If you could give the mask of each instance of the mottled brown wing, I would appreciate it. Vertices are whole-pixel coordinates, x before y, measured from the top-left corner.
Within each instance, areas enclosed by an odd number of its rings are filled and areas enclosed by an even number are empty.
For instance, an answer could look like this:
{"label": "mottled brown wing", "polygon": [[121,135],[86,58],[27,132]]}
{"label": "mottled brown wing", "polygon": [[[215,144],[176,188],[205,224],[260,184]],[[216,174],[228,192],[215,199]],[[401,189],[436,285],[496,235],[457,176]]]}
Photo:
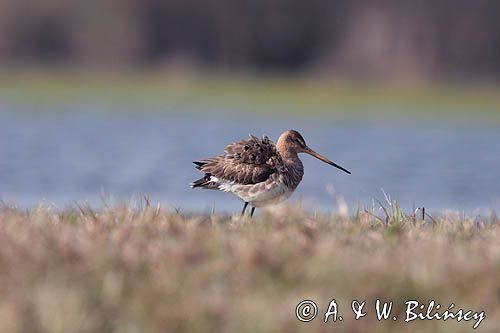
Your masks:
{"label": "mottled brown wing", "polygon": [[265,181],[275,170],[272,166],[267,164],[255,165],[237,162],[233,159],[228,158],[224,156],[220,156],[218,157],[212,158],[205,160],[205,164],[200,166],[200,170],[211,176],[214,176],[221,180],[238,183],[239,184],[254,184]]}
{"label": "mottled brown wing", "polygon": [[278,155],[274,143],[266,136],[264,136],[259,140],[256,136],[250,135],[249,139],[236,142],[228,145],[225,149],[225,156],[236,160],[241,163],[253,164],[258,165],[267,163],[270,158]]}
{"label": "mottled brown wing", "polygon": [[244,140],[230,144],[225,149],[225,155],[204,160],[202,165],[199,165],[199,170],[223,180],[243,184],[253,184],[265,181],[271,175],[277,170],[276,165],[276,161],[280,158],[273,143],[265,136],[260,140],[254,136],[250,136],[249,140]]}

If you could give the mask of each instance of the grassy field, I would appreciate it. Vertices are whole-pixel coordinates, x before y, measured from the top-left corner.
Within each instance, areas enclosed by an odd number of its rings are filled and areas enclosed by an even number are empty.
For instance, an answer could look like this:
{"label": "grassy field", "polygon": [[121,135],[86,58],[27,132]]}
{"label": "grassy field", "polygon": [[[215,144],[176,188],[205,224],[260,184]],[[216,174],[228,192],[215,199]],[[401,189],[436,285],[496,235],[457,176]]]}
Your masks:
{"label": "grassy field", "polygon": [[[451,303],[464,310],[485,311],[485,317],[476,332],[496,332],[500,323],[500,222],[496,217],[472,218],[452,214],[422,218],[412,214],[406,215],[393,206],[385,212],[361,212],[353,217],[311,214],[292,207],[285,207],[271,213],[262,213],[253,220],[234,216],[183,214],[147,204],[117,206],[95,211],[86,206],[63,210],[47,207],[41,207],[27,211],[7,206],[0,207],[0,332],[327,332],[338,331],[361,332],[471,332],[475,321],[415,321],[404,323],[406,300],[417,300],[426,304],[434,299],[445,309]],[[299,322],[295,316],[295,307],[303,299],[315,300],[319,310],[317,318],[309,323]],[[393,313],[399,320],[376,321],[374,303],[376,298],[394,301]],[[323,323],[323,316],[331,299],[336,299],[343,321]],[[350,305],[353,299],[366,302],[366,317],[356,321]]]}
{"label": "grassy field", "polygon": [[436,119],[443,118],[447,120],[459,118],[473,119],[500,120],[500,86],[493,84],[438,82],[374,82],[304,76],[254,75],[164,72],[107,73],[97,72],[58,72],[38,70],[19,71],[13,70],[0,72],[0,96],[4,102],[8,101],[46,105],[61,103],[77,104],[116,103],[139,110],[152,108],[177,112],[188,112],[195,109],[211,112],[244,112],[269,116],[270,112],[278,116],[284,114],[302,116],[353,118],[405,117],[410,116]]}

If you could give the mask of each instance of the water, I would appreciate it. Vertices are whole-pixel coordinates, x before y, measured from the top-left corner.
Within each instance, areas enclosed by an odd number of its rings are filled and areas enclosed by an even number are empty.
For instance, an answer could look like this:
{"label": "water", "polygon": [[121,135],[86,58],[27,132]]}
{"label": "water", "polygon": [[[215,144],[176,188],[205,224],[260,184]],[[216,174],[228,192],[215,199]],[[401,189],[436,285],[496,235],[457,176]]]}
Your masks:
{"label": "water", "polygon": [[404,122],[377,122],[291,119],[286,120],[233,116],[229,118],[221,116],[186,116],[157,112],[124,112],[103,110],[95,106],[82,106],[76,110],[41,110],[29,112],[5,105],[0,108],[0,199],[28,207],[43,202],[62,207],[82,201],[100,207],[104,198],[109,201],[127,201],[147,194],[154,200],[187,211],[207,211],[214,207],[218,210],[235,211],[241,209],[241,203],[231,195],[211,191],[190,189],[188,184],[201,176],[190,162],[205,157],[220,154],[227,143],[246,137],[248,133],[267,133],[274,141],[283,130],[290,128],[298,129],[311,147],[351,171],[353,175],[348,175],[307,155],[302,157],[305,167],[305,177],[292,198],[313,209],[328,210],[336,209],[338,197],[343,197],[352,212],[359,205],[371,206],[374,198],[384,201],[382,189],[400,202],[404,208],[410,209],[414,206],[425,206],[428,211],[457,210],[469,213],[484,213],[500,208],[500,129],[498,125],[436,124]]}

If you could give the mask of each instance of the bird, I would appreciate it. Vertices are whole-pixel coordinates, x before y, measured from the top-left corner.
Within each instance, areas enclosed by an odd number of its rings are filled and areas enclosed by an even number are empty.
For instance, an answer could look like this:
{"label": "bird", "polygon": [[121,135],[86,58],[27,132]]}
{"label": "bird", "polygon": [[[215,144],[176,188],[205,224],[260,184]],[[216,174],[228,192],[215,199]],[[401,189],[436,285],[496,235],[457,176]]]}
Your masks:
{"label": "bird", "polygon": [[190,183],[191,188],[199,188],[224,191],[231,193],[241,199],[244,203],[241,215],[244,216],[248,205],[252,206],[250,216],[252,217],[256,208],[279,203],[289,198],[302,180],[304,173],[304,167],[298,155],[300,153],[306,153],[351,175],[351,172],[309,148],[301,134],[295,130],[287,130],[279,136],[275,145],[265,134],[260,139],[250,134],[249,139],[237,141],[226,146],[222,155],[193,162],[198,170],[204,173],[203,177]]}

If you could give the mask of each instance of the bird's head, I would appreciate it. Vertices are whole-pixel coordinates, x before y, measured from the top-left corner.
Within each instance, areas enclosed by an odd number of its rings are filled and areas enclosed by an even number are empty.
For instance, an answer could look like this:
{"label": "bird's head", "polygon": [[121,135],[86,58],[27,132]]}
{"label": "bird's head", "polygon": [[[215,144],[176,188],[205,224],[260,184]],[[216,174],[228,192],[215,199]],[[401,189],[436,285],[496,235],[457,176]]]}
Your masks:
{"label": "bird's head", "polygon": [[282,153],[291,154],[306,153],[349,174],[352,173],[344,168],[340,166],[308,147],[303,137],[298,131],[294,130],[289,130],[280,135],[277,144],[278,150]]}

